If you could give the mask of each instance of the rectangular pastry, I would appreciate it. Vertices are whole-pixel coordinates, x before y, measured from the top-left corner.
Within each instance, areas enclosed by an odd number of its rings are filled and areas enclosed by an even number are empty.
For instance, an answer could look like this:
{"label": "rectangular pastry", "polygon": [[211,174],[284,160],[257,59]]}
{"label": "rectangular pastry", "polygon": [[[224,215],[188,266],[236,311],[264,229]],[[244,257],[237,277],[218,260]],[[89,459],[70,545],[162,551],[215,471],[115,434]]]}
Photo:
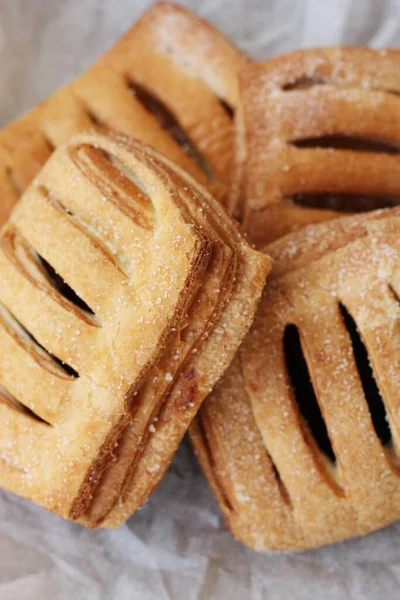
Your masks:
{"label": "rectangular pastry", "polygon": [[242,217],[251,239],[260,247],[289,232],[311,223],[326,220],[344,212],[355,212],[397,204],[400,199],[400,159],[399,155],[400,132],[400,99],[399,50],[377,50],[353,47],[333,47],[298,51],[258,63],[250,63],[240,71],[240,100],[237,112],[237,133],[235,177],[232,187],[231,212]]}
{"label": "rectangular pastry", "polygon": [[0,131],[0,186],[2,190],[2,200],[0,206],[0,222],[5,219],[18,198],[56,147],[67,142],[70,136],[82,130],[112,131],[124,133],[140,139],[164,154],[205,185],[221,200],[225,198],[230,174],[233,146],[233,131],[232,114],[237,102],[237,70],[243,59],[241,52],[212,26],[184,8],[173,4],[161,2],[149,8],[113,48],[106,53],[85,73],[47,98],[30,111]]}
{"label": "rectangular pastry", "polygon": [[146,499],[161,478],[200,403],[226,369],[252,320],[271,260],[251,249],[215,200],[193,180],[149,147],[123,136],[109,137],[98,134],[80,134],[54,152],[2,228],[0,239],[0,408],[3,423],[0,444],[0,485],[64,516],[91,526],[120,524]]}
{"label": "rectangular pastry", "polygon": [[400,209],[395,208],[309,226],[267,247],[275,262],[252,327],[231,367],[202,406],[190,430],[194,447],[228,524],[236,537],[254,549],[306,549],[364,534],[400,519],[399,433],[400,351]]}

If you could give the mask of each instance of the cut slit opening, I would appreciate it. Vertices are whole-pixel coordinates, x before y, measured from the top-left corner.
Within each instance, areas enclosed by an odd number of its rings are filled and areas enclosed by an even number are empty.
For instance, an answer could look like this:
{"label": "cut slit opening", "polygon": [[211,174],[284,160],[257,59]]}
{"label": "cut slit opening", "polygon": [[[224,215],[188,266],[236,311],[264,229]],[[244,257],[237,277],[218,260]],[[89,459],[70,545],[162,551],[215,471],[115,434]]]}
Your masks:
{"label": "cut slit opening", "polygon": [[148,192],[145,187],[143,183],[131,170],[126,167],[124,163],[114,156],[103,151],[103,155],[116,170],[134,184],[139,191],[144,195],[140,198],[143,202],[143,204],[147,204],[147,207],[152,207],[152,202]]}
{"label": "cut slit opening", "polygon": [[162,129],[163,129],[179,144],[182,149],[199,167],[208,178],[213,180],[214,178],[211,168],[196,145],[190,138],[180,123],[177,118],[161,99],[155,96],[153,92],[129,78],[127,78],[127,86],[146,111],[153,115]]}
{"label": "cut slit opening", "polygon": [[6,170],[7,176],[18,198],[19,197],[20,197],[24,191],[22,187],[19,183],[13,170],[10,166]]}
{"label": "cut slit opening", "polygon": [[276,480],[276,482],[284,500],[291,508],[292,506],[292,502],[288,491],[275,464],[267,450],[266,451],[267,455],[270,461],[272,468],[272,470]]}
{"label": "cut slit opening", "polygon": [[79,378],[79,374],[73,367],[68,364],[64,362],[56,356],[54,355],[41,344],[37,340],[21,323],[20,326],[24,332],[29,338],[33,344],[34,344],[44,352],[48,355],[49,358],[55,363],[70,377],[75,379]]}
{"label": "cut slit opening", "polygon": [[98,128],[106,128],[106,126],[104,122],[86,105],[85,106],[86,114],[94,126]]}
{"label": "cut slit opening", "polygon": [[335,193],[326,191],[317,193],[311,192],[295,193],[285,198],[285,202],[299,205],[306,208],[336,211],[346,213],[368,212],[374,210],[393,207],[400,204],[400,197],[390,196],[378,196],[349,193]]}
{"label": "cut slit opening", "polygon": [[387,417],[386,409],[370,363],[367,349],[358,330],[357,326],[353,318],[345,306],[339,302],[339,309],[352,343],[354,357],[357,369],[371,417],[375,431],[383,446],[390,445],[392,438],[390,427]]}
{"label": "cut slit opening", "polygon": [[226,507],[230,512],[234,512],[235,508],[230,500],[222,482],[220,477],[216,474],[216,464],[213,453],[206,431],[206,427],[203,420],[201,413],[198,413],[196,420],[196,425],[198,429],[203,445],[204,450],[208,459],[214,483],[218,489],[220,495],[222,500]]}
{"label": "cut slit opening", "polygon": [[[101,234],[86,219],[81,217],[73,212],[66,206],[57,199],[51,196],[46,188],[42,188],[43,192],[56,208],[65,214],[81,232],[91,239],[92,243],[97,247],[118,270],[126,276],[126,274],[121,263],[120,257],[117,251],[101,237]],[[103,155],[102,151],[96,150],[97,155]],[[96,315],[92,316],[101,324],[100,320]],[[104,189],[104,197],[108,194]],[[114,194],[110,196],[116,201]],[[88,310],[93,312],[89,306]],[[82,298],[80,302],[84,302]]]}
{"label": "cut slit opening", "polygon": [[389,293],[390,293],[397,304],[400,305],[400,299],[399,295],[391,283],[388,284]]}
{"label": "cut slit opening", "polygon": [[62,296],[83,311],[95,317],[94,311],[86,303],[83,299],[79,297],[76,293],[64,280],[46,260],[38,254],[37,257],[40,264],[52,284]]}
{"label": "cut slit opening", "polygon": [[43,134],[44,139],[47,146],[49,150],[50,154],[54,152],[56,148],[56,146],[49,137],[45,134]]}
{"label": "cut slit opening", "polygon": [[[139,179],[124,163],[110,153],[101,148],[92,146],[88,144],[82,144],[70,150],[71,158],[88,179],[100,190],[104,197],[124,214],[133,220],[140,227],[149,231],[153,230],[156,218],[155,209],[151,197]],[[109,253],[116,266],[123,272],[125,272],[117,255]]]}
{"label": "cut slit opening", "polygon": [[292,324],[288,324],[285,329],[283,339],[284,351],[286,367],[294,398],[301,415],[308,426],[309,431],[317,446],[332,463],[336,463],[336,458],[322,413],[316,396],[306,360],[303,351],[298,327]]}
{"label": "cut slit opening", "polygon": [[99,319],[87,305],[71,290],[71,294],[64,294],[59,281],[54,279],[52,269],[15,227],[9,224],[3,231],[0,241],[0,245],[3,251],[9,260],[23,277],[28,280],[31,284],[52,298],[59,304],[69,311],[73,311],[78,317],[82,319],[90,325],[100,327],[102,322]]}
{"label": "cut slit opening", "polygon": [[76,379],[79,377],[79,373],[72,367],[54,355],[41,344],[33,335],[15,316],[7,307],[0,303],[0,321],[4,326],[16,339],[20,341],[21,345],[35,356],[39,363],[43,365],[58,376],[62,372],[66,377]]}
{"label": "cut slit opening", "polygon": [[52,426],[50,423],[38,415],[33,411],[18,400],[0,383],[0,403],[4,404],[17,411],[47,426]]}
{"label": "cut slit opening", "polygon": [[318,75],[311,76],[307,75],[302,75],[298,77],[291,79],[281,86],[281,91],[288,91],[307,90],[319,86],[329,85],[333,86],[337,89],[350,88],[360,88],[364,90],[368,90],[377,92],[381,92],[397,96],[400,92],[395,89],[381,87],[372,85],[370,86],[364,87],[357,82],[353,81],[338,81],[329,76],[325,77]]}
{"label": "cut slit opening", "polygon": [[234,117],[234,110],[230,104],[223,99],[219,97],[219,101],[222,107],[227,114],[232,120]]}
{"label": "cut slit opening", "polygon": [[288,82],[283,85],[281,89],[284,91],[300,90],[309,89],[316,86],[322,85],[326,85],[329,81],[319,76],[310,76],[304,75],[306,76],[301,76]]}
{"label": "cut slit opening", "polygon": [[319,148],[345,150],[350,150],[364,152],[391,154],[395,155],[400,153],[400,144],[397,142],[370,137],[364,137],[343,133],[336,133],[327,135],[304,138],[296,140],[290,140],[289,144],[297,148]]}

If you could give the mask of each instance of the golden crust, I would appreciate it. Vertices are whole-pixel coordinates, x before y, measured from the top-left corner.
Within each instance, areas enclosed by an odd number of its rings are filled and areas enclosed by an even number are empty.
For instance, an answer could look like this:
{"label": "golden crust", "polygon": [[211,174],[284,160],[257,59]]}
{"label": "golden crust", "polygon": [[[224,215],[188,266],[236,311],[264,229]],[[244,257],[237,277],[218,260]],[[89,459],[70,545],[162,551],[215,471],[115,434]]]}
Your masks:
{"label": "golden crust", "polygon": [[400,127],[399,115],[400,99],[399,51],[348,47],[335,47],[298,51],[260,63],[249,62],[240,72],[240,101],[237,113],[237,142],[235,179],[232,185],[231,212],[244,218],[244,225],[252,240],[259,247],[309,223],[330,219],[343,211],[354,212],[396,203],[400,197],[399,155]]}
{"label": "golden crust", "polygon": [[235,107],[237,100],[237,70],[244,56],[221,33],[189,11],[176,5],[162,2],[152,6],[112,49],[105,54],[85,73],[0,131],[0,183],[2,190],[2,200],[0,208],[0,223],[4,221],[18,198],[56,147],[67,142],[70,136],[82,130],[93,128],[99,131],[111,130],[133,136],[147,143],[170,158],[221,199],[225,198],[231,167],[233,135],[232,117],[227,109]]}
{"label": "golden crust", "polygon": [[[107,137],[96,134],[80,134],[55,152],[26,193],[3,228],[0,243],[0,269],[3,277],[0,295],[0,408],[3,418],[3,433],[0,448],[0,485],[62,515],[92,526],[120,524],[146,499],[162,476],[201,401],[228,365],[250,325],[271,260],[249,248],[215,200],[155,151],[126,137]],[[250,286],[254,292],[249,300],[243,292]],[[214,339],[213,354],[207,349]],[[158,469],[150,468],[157,457]],[[217,337],[220,354],[214,351]]]}
{"label": "golden crust", "polygon": [[[310,226],[269,246],[268,251],[276,261],[253,325],[231,367],[201,408],[190,431],[196,452],[231,530],[237,538],[256,549],[305,549],[367,533],[399,518],[400,482],[398,467],[399,438],[398,427],[399,350],[400,296],[400,209],[394,209]],[[294,342],[288,349],[284,342],[288,327],[297,327],[301,349],[335,460],[330,455],[300,405],[311,401],[309,387],[302,387],[292,379],[290,357]],[[379,406],[371,401],[371,380],[375,379],[389,425],[379,424]],[[360,362],[360,345],[364,347],[364,363]],[[391,433],[391,442],[384,436],[388,426]]]}
{"label": "golden crust", "polygon": [[[214,213],[208,210],[205,202],[201,203],[201,212],[206,218],[202,228],[214,227],[220,237],[220,242],[230,249],[235,258],[228,282],[224,282],[229,290],[228,300],[218,305],[209,319],[208,327],[184,340],[186,348],[190,349],[189,354],[182,363],[179,375],[167,393],[164,405],[154,425],[158,435],[153,435],[144,449],[139,461],[135,461],[128,473],[118,504],[102,524],[108,527],[117,525],[142,504],[146,497],[146,490],[156,485],[169,463],[165,450],[171,442],[178,445],[198,410],[201,403],[230,364],[241,342],[251,325],[271,263],[269,258],[261,255],[250,248],[239,235],[236,227],[217,203],[209,195],[208,202],[214,205]],[[189,192],[190,202],[194,207],[201,198],[201,191],[192,180],[192,190],[184,190],[185,195]],[[189,319],[199,322],[204,316],[204,308],[196,306],[196,301],[194,307],[189,313]],[[182,344],[179,350],[180,356],[185,354]],[[218,285],[221,294],[223,286]]]}
{"label": "golden crust", "polygon": [[[130,154],[123,145],[97,136],[80,136],[55,154],[26,193],[2,231],[0,300],[2,309],[2,385],[9,395],[43,419],[49,419],[47,424],[5,404],[1,406],[5,426],[1,444],[3,467],[0,475],[2,485],[68,517],[77,502],[87,503],[95,483],[95,473],[110,454],[119,432],[127,422],[129,405],[143,377],[163,349],[171,326],[181,319],[181,311],[198,286],[197,277],[201,277],[208,260],[207,240],[182,218],[176,198],[164,189],[147,165],[141,147]],[[100,162],[104,157],[102,150],[110,153],[137,175],[142,186],[151,190],[151,199],[143,193],[132,183],[130,195],[126,194],[127,183],[115,169],[102,171]],[[65,297],[44,267],[50,265],[93,311],[95,316],[72,301],[66,306]],[[176,249],[169,265],[165,264],[163,245]],[[65,371],[53,357],[72,367],[79,377]],[[37,355],[43,355],[55,366],[49,370]],[[140,212],[150,227],[143,224],[128,202]],[[48,405],[48,390],[54,390],[54,399]],[[81,168],[88,149],[94,153]],[[54,289],[48,295],[40,284]],[[30,371],[30,376],[24,380],[23,371]],[[95,170],[99,186],[92,181]],[[119,178],[124,180],[119,191]],[[19,367],[20,377],[14,376]]]}

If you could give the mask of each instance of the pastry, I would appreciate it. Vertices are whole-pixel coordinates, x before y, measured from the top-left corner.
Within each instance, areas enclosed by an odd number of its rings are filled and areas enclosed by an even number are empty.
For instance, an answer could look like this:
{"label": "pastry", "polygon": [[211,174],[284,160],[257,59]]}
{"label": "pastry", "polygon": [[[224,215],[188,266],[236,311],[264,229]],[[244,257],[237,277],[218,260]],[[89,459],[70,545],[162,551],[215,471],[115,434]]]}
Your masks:
{"label": "pastry", "polygon": [[[120,441],[116,454],[120,469],[111,468],[104,474],[104,480],[113,482],[102,487],[106,492],[93,503],[93,509],[87,517],[86,524],[114,527],[124,520],[140,506],[161,478],[169,463],[168,447],[172,442],[177,447],[202,402],[232,361],[239,345],[252,323],[270,265],[270,259],[251,249],[240,235],[235,224],[218,204],[192,181],[191,187],[182,187],[177,180],[176,184],[181,194],[201,223],[201,230],[211,237],[216,248],[210,260],[210,281],[204,278],[202,287],[188,311],[188,321],[183,332],[169,346],[167,355],[156,365],[140,395],[140,402],[150,404],[149,398],[161,397],[162,408],[153,414],[150,428],[153,434],[149,436],[148,443],[136,450],[139,425],[135,412]],[[115,494],[116,489],[120,490],[118,501],[110,512],[104,517],[104,507],[111,504],[109,489]],[[165,377],[165,372],[172,373],[175,368],[179,372],[175,382]],[[218,267],[222,254],[225,258],[225,270],[221,277]],[[231,259],[227,267],[227,254]],[[223,300],[223,292],[229,297]],[[206,200],[213,210],[208,207]]]}
{"label": "pastry", "polygon": [[268,252],[275,262],[252,327],[231,367],[202,406],[190,430],[194,447],[228,524],[236,537],[254,549],[294,550],[310,548],[367,533],[400,518],[399,432],[400,346],[400,208],[395,208],[311,225],[268,246]]}
{"label": "pastry", "polygon": [[4,220],[20,195],[56,147],[66,142],[70,136],[81,130],[94,129],[101,132],[111,130],[124,133],[140,139],[163,153],[211,190],[218,199],[224,200],[230,175],[233,146],[232,112],[237,102],[237,69],[243,58],[241,52],[212,26],[182,7],[162,2],[152,6],[112,49],[107,52],[85,73],[0,131],[0,184],[2,191],[0,210],[0,222]]}
{"label": "pastry", "polygon": [[[79,134],[54,152],[2,228],[0,239],[0,393],[3,430],[0,442],[0,485],[66,517],[91,526],[106,524],[117,525],[138,507],[127,501],[122,491],[145,500],[159,481],[201,401],[229,363],[252,320],[271,260],[249,248],[217,202],[188,176],[148,146],[123,136],[108,137],[100,134]],[[219,343],[219,362],[209,347]],[[251,299],[244,292],[251,288]],[[128,434],[129,447],[123,442]]]}
{"label": "pastry", "polygon": [[251,239],[260,247],[289,232],[313,222],[326,220],[344,212],[354,212],[398,204],[400,197],[399,153],[400,131],[400,99],[399,50],[377,50],[353,47],[333,47],[298,51],[268,61],[248,64],[240,73],[240,101],[237,113],[237,133],[235,178],[232,187],[230,211],[242,219]]}

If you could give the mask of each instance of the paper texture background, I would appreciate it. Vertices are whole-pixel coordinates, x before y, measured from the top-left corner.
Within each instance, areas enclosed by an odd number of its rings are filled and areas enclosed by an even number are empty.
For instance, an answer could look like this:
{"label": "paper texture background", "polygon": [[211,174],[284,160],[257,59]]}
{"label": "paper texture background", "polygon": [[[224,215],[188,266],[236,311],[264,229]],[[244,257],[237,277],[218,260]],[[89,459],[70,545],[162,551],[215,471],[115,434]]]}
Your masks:
{"label": "paper texture background", "polygon": [[[321,600],[397,600],[400,596],[400,524],[361,539],[314,551],[296,554],[255,554],[232,540],[221,519],[217,505],[208,489],[189,447],[185,441],[162,484],[145,507],[124,526],[115,531],[90,531],[66,522],[7,493],[0,492],[0,600],[211,600]],[[145,0],[0,0],[0,125],[5,123],[89,66],[95,57],[112,44],[149,3]],[[301,47],[342,43],[378,46],[400,45],[400,0],[186,0],[185,4],[217,25],[247,51],[260,58]]]}

